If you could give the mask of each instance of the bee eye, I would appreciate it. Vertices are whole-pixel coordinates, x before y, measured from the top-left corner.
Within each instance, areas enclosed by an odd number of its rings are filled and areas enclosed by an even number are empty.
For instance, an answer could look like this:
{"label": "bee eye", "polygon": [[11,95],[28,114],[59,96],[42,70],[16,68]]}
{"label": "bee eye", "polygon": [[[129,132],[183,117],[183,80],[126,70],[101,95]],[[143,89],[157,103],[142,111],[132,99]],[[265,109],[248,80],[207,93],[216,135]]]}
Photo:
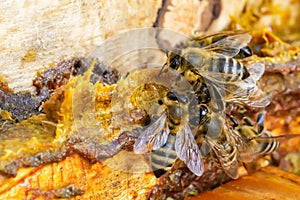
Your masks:
{"label": "bee eye", "polygon": [[176,70],[177,69],[178,69],[180,62],[179,61],[179,57],[180,59],[179,55],[174,56],[171,60],[170,65],[171,68]]}
{"label": "bee eye", "polygon": [[168,92],[167,94],[167,98],[173,101],[178,101],[178,99],[175,93],[171,92]]}
{"label": "bee eye", "polygon": [[243,53],[245,57],[249,57],[252,56],[252,49],[251,51],[250,47],[246,46],[242,48],[241,47],[240,52],[242,52]]}

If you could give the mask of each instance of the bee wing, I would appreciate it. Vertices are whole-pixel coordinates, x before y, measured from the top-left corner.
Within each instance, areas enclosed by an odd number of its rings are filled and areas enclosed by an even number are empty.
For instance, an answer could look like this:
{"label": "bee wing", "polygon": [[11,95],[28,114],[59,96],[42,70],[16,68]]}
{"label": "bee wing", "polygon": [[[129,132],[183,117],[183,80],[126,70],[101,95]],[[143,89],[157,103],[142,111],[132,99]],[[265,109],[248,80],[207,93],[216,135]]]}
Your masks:
{"label": "bee wing", "polygon": [[198,176],[202,175],[204,171],[204,166],[202,158],[201,152],[195,140],[191,130],[188,124],[184,124],[186,125],[180,129],[176,135],[175,148],[177,155],[187,166],[192,172]]}
{"label": "bee wing", "polygon": [[247,32],[243,30],[234,30],[232,31],[223,31],[209,35],[197,34],[192,36],[192,39],[195,40],[200,43],[200,42],[211,39],[212,41],[214,40],[218,41],[218,38],[222,39],[229,36],[241,34],[245,34]]}
{"label": "bee wing", "polygon": [[248,97],[250,93],[257,89],[256,82],[252,79],[236,80],[238,81],[232,82],[228,80],[236,79],[238,75],[214,72],[206,72],[201,74],[204,76],[208,81],[209,79],[209,84],[214,84],[216,88],[220,90],[222,89],[226,91],[226,99],[230,99],[231,96],[227,94],[228,93],[232,95],[235,95],[241,98],[244,97]]}
{"label": "bee wing", "polygon": [[233,150],[231,152],[227,152],[224,147],[223,145],[219,144],[213,140],[208,137],[206,137],[207,140],[210,147],[216,155],[220,164],[222,167],[224,171],[230,178],[234,179],[238,178],[238,165],[237,156],[235,148],[236,148],[235,145],[232,145]]}
{"label": "bee wing", "polygon": [[271,102],[271,98],[259,89],[256,84],[259,79],[264,73],[264,65],[257,63],[255,63],[247,67],[251,76],[243,80],[239,80],[234,82],[226,81],[229,80],[236,79],[236,75],[223,73],[209,72],[202,73],[203,76],[208,80],[210,84],[214,84],[216,88],[223,89],[226,91],[226,102],[232,102],[243,103],[248,105],[252,107],[257,107],[259,108],[267,106]]}
{"label": "bee wing", "polygon": [[243,88],[247,88],[248,85],[248,88],[256,88],[257,81],[261,78],[264,73],[265,69],[265,66],[263,64],[259,63],[254,63],[247,66],[246,65],[247,70],[249,73],[249,77],[243,80],[241,80],[235,83],[237,85],[241,85]]}
{"label": "bee wing", "polygon": [[148,152],[150,150],[156,150],[158,149],[166,143],[169,133],[169,128],[166,122],[166,112],[163,112],[161,116],[153,123],[148,126],[144,129],[140,131],[141,133],[140,135],[135,142],[134,147],[134,152],[140,154]]}
{"label": "bee wing", "polygon": [[248,79],[243,80],[233,83],[226,83],[224,87],[225,87],[226,95],[226,99],[224,99],[228,102],[231,102],[242,103],[248,106],[260,108],[264,107],[270,104],[272,99],[271,98],[271,97],[266,94],[261,90],[257,87],[256,83],[257,82],[250,78]]}
{"label": "bee wing", "polygon": [[225,172],[229,177],[233,179],[237,179],[238,177],[238,161],[236,157],[238,155],[234,155],[234,153],[229,155],[228,156],[232,158],[231,163],[226,163],[226,162],[228,158],[227,156],[225,157],[219,157],[219,162],[220,160],[221,165]]}
{"label": "bee wing", "polygon": [[166,123],[166,125],[162,131],[160,132],[158,132],[157,137],[153,137],[151,141],[150,139],[149,145],[150,143],[152,147],[152,150],[156,150],[162,147],[166,142],[170,131],[168,126]]}
{"label": "bee wing", "polygon": [[260,63],[252,63],[254,64],[249,64],[251,65],[246,66],[247,70],[248,71],[250,75],[249,78],[253,79],[254,82],[257,82],[262,76],[264,74],[265,68],[264,64]]}
{"label": "bee wing", "polygon": [[213,43],[209,45],[204,47],[204,49],[216,52],[229,57],[233,57],[238,54],[241,48],[246,46],[250,41],[252,37],[249,34],[245,33],[243,34],[231,35]]}
{"label": "bee wing", "polygon": [[211,98],[211,106],[214,111],[215,112],[219,112],[219,113],[224,111],[225,107],[224,101],[225,95],[225,91],[221,89],[218,86],[215,82],[208,80],[206,80],[206,82]]}
{"label": "bee wing", "polygon": [[243,104],[251,107],[262,108],[268,106],[271,102],[272,98],[257,88],[256,87],[252,93],[251,91],[251,94],[247,96],[246,94],[247,94],[245,90],[241,91],[242,89],[237,89],[236,93],[237,92],[241,90],[240,94],[244,94],[244,96],[240,95],[237,93],[234,94],[228,99],[225,101],[230,102],[243,103]]}
{"label": "bee wing", "polygon": [[230,129],[227,125],[225,127],[224,125],[224,130],[229,141],[236,146],[238,154],[238,160],[242,161],[243,162],[250,162],[253,160],[254,156],[253,157],[254,153],[253,150],[249,144],[246,140],[247,139],[243,137],[235,130]]}
{"label": "bee wing", "polygon": [[226,97],[225,101],[228,102],[234,102],[239,104],[243,104],[252,107],[261,108],[266,106],[270,104],[271,102],[271,97],[267,95],[262,91],[255,85],[251,83],[247,84],[247,81],[242,81],[237,83],[231,84],[227,83],[225,87],[226,93]]}

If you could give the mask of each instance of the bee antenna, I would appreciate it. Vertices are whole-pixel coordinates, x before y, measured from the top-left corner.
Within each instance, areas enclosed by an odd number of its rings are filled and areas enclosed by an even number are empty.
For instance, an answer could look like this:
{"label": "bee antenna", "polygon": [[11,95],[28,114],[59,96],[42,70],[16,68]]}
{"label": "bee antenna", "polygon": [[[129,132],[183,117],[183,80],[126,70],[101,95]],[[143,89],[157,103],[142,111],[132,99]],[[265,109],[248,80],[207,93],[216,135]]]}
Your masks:
{"label": "bee antenna", "polygon": [[257,118],[257,123],[258,133],[261,134],[264,128],[264,116],[266,116],[262,113],[260,113]]}
{"label": "bee antenna", "polygon": [[243,117],[243,121],[249,126],[253,127],[254,125],[254,124],[249,118],[245,117]]}
{"label": "bee antenna", "polygon": [[230,121],[234,124],[233,125],[234,128],[239,126],[239,124],[236,118],[233,117],[233,116],[226,113],[227,117],[229,117]]}
{"label": "bee antenna", "polygon": [[281,135],[275,136],[262,137],[258,136],[250,137],[246,138],[250,141],[252,140],[261,141],[270,141],[270,139],[278,139],[276,140],[284,139],[288,139],[299,138],[300,136],[300,134],[285,134]]}
{"label": "bee antenna", "polygon": [[166,62],[161,69],[158,75],[159,78],[162,73],[167,64]]}

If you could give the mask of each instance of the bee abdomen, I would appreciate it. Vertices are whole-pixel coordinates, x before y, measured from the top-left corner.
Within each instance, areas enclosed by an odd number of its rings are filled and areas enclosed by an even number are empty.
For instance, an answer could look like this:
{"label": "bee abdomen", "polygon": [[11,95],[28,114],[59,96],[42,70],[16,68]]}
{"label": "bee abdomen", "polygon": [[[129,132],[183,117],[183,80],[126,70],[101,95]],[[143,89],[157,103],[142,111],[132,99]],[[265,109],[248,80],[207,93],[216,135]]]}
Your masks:
{"label": "bee abdomen", "polygon": [[233,58],[227,58],[228,60],[227,73],[234,74],[238,75],[236,76],[232,76],[232,80],[230,81],[237,81],[238,79],[243,80],[249,77],[250,75],[248,71],[244,65],[240,62],[237,60]]}
{"label": "bee abdomen", "polygon": [[171,134],[169,134],[166,144],[157,150],[153,151],[152,150],[151,159],[151,166],[157,178],[163,174],[157,174],[156,171],[160,171],[158,172],[164,171],[163,169],[173,164],[177,157],[177,155],[175,149],[175,142],[176,136]]}
{"label": "bee abdomen", "polygon": [[[263,155],[270,154],[278,149],[278,148],[280,144],[279,140],[275,139],[270,139],[270,141],[266,142],[261,142],[260,147],[257,151],[257,154]],[[272,136],[272,134],[268,132],[264,131],[261,137],[265,137],[267,138]]]}
{"label": "bee abdomen", "polygon": [[228,76],[226,77],[226,81],[234,82],[235,81],[239,80],[243,80],[251,75],[249,73],[242,63],[233,58],[226,57],[224,56],[225,57],[220,57],[216,58],[212,57],[210,61],[210,71],[217,72],[225,74],[230,74],[233,76]]}

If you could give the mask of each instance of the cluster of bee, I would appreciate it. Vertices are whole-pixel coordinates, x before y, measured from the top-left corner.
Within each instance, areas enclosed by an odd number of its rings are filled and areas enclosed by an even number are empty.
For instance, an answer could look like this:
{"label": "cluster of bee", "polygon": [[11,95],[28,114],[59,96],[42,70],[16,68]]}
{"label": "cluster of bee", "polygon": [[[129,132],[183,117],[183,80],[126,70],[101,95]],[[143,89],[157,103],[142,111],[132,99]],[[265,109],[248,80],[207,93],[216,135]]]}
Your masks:
{"label": "cluster of bee", "polygon": [[[239,162],[251,162],[256,156],[271,153],[278,148],[279,140],[263,128],[264,115],[258,115],[256,128],[246,117],[244,123],[240,123],[233,116],[227,115],[225,111],[227,102],[241,104],[254,107],[263,108],[271,102],[255,84],[264,72],[264,65],[256,63],[244,67],[241,59],[252,55],[251,51],[247,45],[252,38],[249,34],[239,31],[230,31],[208,36],[195,36],[189,40],[177,45],[176,50],[167,52],[167,61],[160,71],[159,76],[171,70],[176,71],[178,75],[177,80],[187,80],[193,89],[190,93],[184,96],[176,91],[166,89],[156,100],[157,105],[163,108],[150,118],[150,123],[139,130],[140,134],[134,145],[134,153],[140,153],[151,152],[151,163],[154,173],[158,177],[179,158],[196,176],[201,176],[204,171],[203,157],[209,154],[224,170],[227,175],[234,179],[238,177],[238,168]],[[147,86],[159,91],[159,86],[152,83]]]}

